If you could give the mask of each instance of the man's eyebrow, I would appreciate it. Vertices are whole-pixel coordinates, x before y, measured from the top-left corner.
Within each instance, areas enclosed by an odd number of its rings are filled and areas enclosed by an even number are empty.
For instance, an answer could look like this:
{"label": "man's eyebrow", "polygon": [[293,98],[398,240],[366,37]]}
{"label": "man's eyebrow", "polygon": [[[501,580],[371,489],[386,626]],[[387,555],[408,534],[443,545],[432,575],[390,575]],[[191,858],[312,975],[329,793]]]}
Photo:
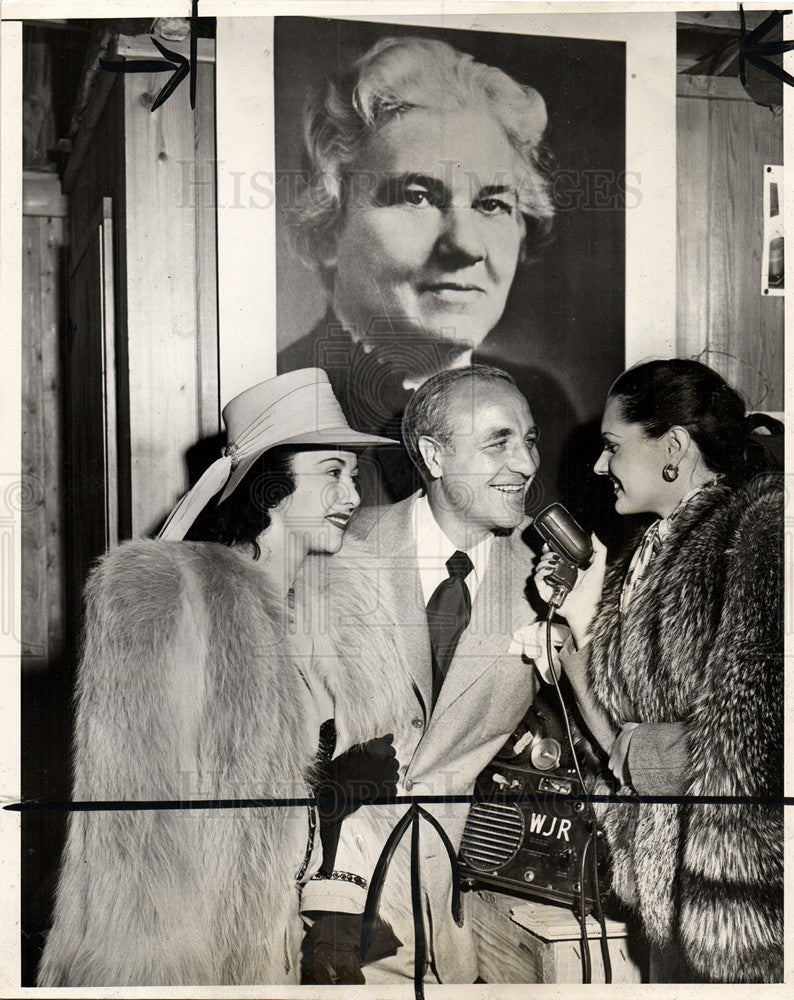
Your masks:
{"label": "man's eyebrow", "polygon": [[512,428],[506,427],[504,428],[495,428],[488,432],[484,438],[486,442],[508,438],[515,435],[515,432]]}

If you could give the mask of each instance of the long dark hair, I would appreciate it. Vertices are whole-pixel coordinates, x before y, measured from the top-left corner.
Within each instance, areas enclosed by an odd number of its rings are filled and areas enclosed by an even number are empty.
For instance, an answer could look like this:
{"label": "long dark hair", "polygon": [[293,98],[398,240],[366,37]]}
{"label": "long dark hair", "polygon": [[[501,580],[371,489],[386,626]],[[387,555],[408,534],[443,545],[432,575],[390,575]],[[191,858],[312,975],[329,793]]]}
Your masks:
{"label": "long dark hair", "polygon": [[299,448],[286,445],[270,449],[256,459],[232,494],[219,505],[215,498],[206,506],[192,527],[188,537],[192,540],[210,540],[226,545],[252,545],[255,559],[259,559],[261,551],[256,539],[269,527],[271,522],[270,511],[296,490],[296,481],[293,469],[293,457]]}
{"label": "long dark hair", "polygon": [[716,371],[698,361],[682,359],[672,359],[647,362],[627,370],[616,379],[609,391],[609,397],[617,400],[623,419],[630,423],[639,423],[650,437],[658,438],[675,425],[685,427],[697,445],[708,468],[734,482],[740,481],[753,471],[748,464],[748,434],[750,430],[745,413],[744,399]]}

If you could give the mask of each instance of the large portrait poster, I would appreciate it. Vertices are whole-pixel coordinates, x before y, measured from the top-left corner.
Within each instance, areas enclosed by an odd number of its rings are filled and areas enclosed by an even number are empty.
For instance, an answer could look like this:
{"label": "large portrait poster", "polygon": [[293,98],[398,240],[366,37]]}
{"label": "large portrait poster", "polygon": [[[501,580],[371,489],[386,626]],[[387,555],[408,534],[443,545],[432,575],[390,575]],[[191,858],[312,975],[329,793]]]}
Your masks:
{"label": "large portrait poster", "polygon": [[[329,52],[335,73],[382,38],[420,37],[443,40],[489,64],[499,65],[541,95],[549,121],[544,140],[557,218],[553,237],[535,220],[536,232],[528,234],[522,260],[502,314],[454,333],[453,309],[438,324],[448,328],[442,339],[413,341],[415,360],[410,359],[412,342],[393,330],[399,319],[389,315],[387,273],[372,273],[371,283],[380,289],[368,305],[372,316],[356,315],[362,338],[378,343],[381,365],[356,363],[355,353],[334,330],[340,326],[331,300],[346,293],[327,288],[320,279],[312,289],[304,267],[288,251],[280,231],[277,276],[279,371],[305,364],[348,370],[346,396],[354,420],[364,429],[382,430],[399,417],[408,394],[401,381],[422,376],[424,366],[438,367],[440,349],[455,360],[457,343],[484,361],[512,365],[524,393],[543,414],[543,468],[534,481],[538,510],[549,496],[559,496],[565,480],[563,448],[574,430],[599,412],[601,401],[593,374],[601,368],[610,373],[622,365],[624,353],[625,210],[635,208],[640,194],[629,190],[635,181],[625,167],[625,42],[448,30],[400,23],[319,21],[284,18],[275,23],[276,172],[282,178],[301,166],[302,130],[294,112],[328,75]],[[390,500],[401,499],[412,490],[414,477],[398,473],[394,456],[388,456],[392,469],[381,489]],[[279,220],[290,220],[289,188],[282,183]],[[460,168],[473,175],[473,163]],[[289,293],[300,286],[300,297]]]}
{"label": "large portrait poster", "polygon": [[[783,824],[791,828],[782,723],[791,608],[783,590],[792,548],[779,506],[737,508],[741,480],[703,442],[736,436],[724,404],[704,433],[701,416],[619,419],[618,441],[607,392],[623,371],[659,358],[697,361],[717,373],[707,402],[736,389],[743,451],[770,497],[784,482],[786,416],[784,236],[794,204],[785,187],[791,18],[768,5],[671,4],[323,2],[4,0],[0,16],[0,294],[3,304],[3,438],[0,486],[0,627],[4,689],[0,731],[3,996],[518,997],[590,984],[595,996],[664,987],[713,997],[732,987],[782,996],[794,973],[782,953]],[[246,482],[242,505],[215,527],[215,506],[244,473],[226,404],[276,375],[318,392],[247,417],[287,463]],[[543,619],[556,596],[534,577],[545,539],[571,572],[557,597],[605,562],[623,567],[594,590],[584,629],[558,607],[555,666],[549,667]],[[680,562],[650,581],[681,512],[724,490],[723,520],[693,528]],[[294,515],[303,466],[332,450],[335,500],[315,532],[310,505]],[[132,539],[155,539],[176,502],[200,481],[184,542],[151,541],[135,573],[125,572]],[[252,549],[239,524],[246,502],[268,514]],[[556,502],[585,529],[558,520],[542,535],[530,522]],[[667,415],[678,390],[671,380],[642,398]],[[413,418],[409,405],[439,376],[445,387]],[[252,598],[253,569],[287,584]],[[654,600],[632,620],[628,602],[653,586]],[[680,450],[648,459],[652,440]]]}

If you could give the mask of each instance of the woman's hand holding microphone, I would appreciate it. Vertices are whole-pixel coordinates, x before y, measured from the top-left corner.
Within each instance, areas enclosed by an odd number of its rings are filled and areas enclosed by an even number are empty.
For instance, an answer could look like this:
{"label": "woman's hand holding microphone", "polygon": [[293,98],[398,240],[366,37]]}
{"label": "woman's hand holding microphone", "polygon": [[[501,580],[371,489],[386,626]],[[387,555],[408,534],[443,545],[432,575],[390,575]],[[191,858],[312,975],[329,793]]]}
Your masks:
{"label": "woman's hand holding microphone", "polygon": [[[578,570],[576,581],[560,606],[560,613],[568,622],[578,649],[589,641],[589,632],[598,602],[602,595],[606,564],[607,550],[594,533],[592,534],[593,556],[588,568]],[[541,599],[548,604],[555,589],[546,581],[546,577],[551,573],[559,562],[560,556],[550,548],[549,544],[544,544],[534,572],[534,580],[537,591]]]}

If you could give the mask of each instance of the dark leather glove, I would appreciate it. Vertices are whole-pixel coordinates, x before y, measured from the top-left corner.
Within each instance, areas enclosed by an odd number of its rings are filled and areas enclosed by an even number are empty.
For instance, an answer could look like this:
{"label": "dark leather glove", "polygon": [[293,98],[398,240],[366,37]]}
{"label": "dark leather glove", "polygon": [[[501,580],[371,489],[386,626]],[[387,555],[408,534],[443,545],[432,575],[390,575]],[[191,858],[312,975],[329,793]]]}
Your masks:
{"label": "dark leather glove", "polygon": [[[364,914],[353,914],[328,911],[314,911],[310,916],[314,917],[314,922],[304,936],[302,951],[301,983],[323,985],[359,985],[365,983],[360,952],[360,940]],[[388,923],[379,919],[376,935],[364,964],[395,954],[402,943],[396,936]]]}
{"label": "dark leather glove", "polygon": [[318,912],[313,923],[304,936],[302,951],[301,983],[324,985],[353,984],[358,985],[366,983],[361,969],[360,940],[363,915],[331,912]]}
{"label": "dark leather glove", "polygon": [[333,760],[320,760],[317,766],[316,794],[321,823],[338,823],[359,808],[361,803],[396,794],[399,766],[393,744],[393,734],[388,734],[352,748]]}

